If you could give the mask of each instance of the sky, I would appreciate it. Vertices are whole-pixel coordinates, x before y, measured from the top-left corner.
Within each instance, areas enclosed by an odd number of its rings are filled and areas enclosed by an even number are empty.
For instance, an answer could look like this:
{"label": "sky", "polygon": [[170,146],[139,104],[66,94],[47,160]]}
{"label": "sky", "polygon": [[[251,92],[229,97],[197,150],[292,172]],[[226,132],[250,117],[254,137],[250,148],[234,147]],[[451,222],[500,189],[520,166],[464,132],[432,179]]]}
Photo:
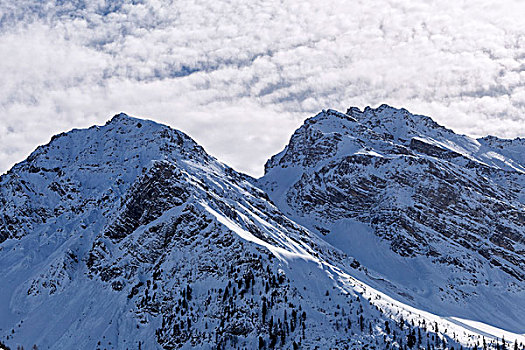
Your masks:
{"label": "sky", "polygon": [[210,153],[236,169],[254,176],[262,176],[265,161],[284,147],[295,129],[308,117],[329,108],[345,111],[349,107],[377,106],[384,103],[428,116],[457,132],[476,137],[490,135],[508,138],[525,137],[525,7],[525,1],[397,0],[189,0],[167,1],[145,0],[58,0],[52,1],[0,0],[0,174],[27,157],[38,145],[48,143],[52,135],[75,128],[103,124],[118,112],[162,122],[189,134]]}

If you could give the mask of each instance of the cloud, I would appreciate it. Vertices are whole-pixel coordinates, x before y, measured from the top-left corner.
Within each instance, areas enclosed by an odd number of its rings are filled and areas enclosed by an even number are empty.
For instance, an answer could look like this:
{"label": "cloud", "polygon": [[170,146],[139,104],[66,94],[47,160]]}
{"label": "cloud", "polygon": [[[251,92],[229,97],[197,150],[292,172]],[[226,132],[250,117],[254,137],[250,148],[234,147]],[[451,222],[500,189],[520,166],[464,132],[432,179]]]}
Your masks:
{"label": "cloud", "polygon": [[477,136],[491,134],[503,137],[525,136],[525,24],[519,16],[525,12],[525,3],[518,1],[439,1],[379,0],[360,1],[270,0],[251,2],[237,0],[179,1],[30,1],[0,2],[0,92],[0,173],[26,157],[37,145],[47,142],[54,133],[103,122],[119,111],[160,121],[187,132],[218,158],[251,175],[261,175],[265,159],[282,148],[301,121],[321,109],[332,108],[344,110],[352,104],[361,107],[386,103],[431,116],[439,122],[459,132]]}

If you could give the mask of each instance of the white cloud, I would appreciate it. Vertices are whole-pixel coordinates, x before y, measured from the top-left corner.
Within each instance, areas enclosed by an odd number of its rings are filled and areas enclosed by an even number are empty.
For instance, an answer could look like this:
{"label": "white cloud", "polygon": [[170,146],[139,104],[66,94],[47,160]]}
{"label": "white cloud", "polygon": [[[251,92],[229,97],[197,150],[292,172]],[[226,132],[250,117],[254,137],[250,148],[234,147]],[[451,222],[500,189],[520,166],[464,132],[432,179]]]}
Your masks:
{"label": "white cloud", "polygon": [[523,1],[443,1],[375,0],[363,1],[269,0],[250,2],[237,0],[179,1],[28,1],[0,1],[0,172],[26,157],[36,145],[47,142],[53,133],[103,122],[119,111],[152,118],[188,132],[210,152],[240,170],[260,176],[265,159],[283,147],[301,120],[324,108],[344,109],[351,105],[363,106],[387,103],[434,117],[439,122],[460,132],[478,136],[490,134],[506,137],[525,136],[525,24],[520,17],[525,11]]}

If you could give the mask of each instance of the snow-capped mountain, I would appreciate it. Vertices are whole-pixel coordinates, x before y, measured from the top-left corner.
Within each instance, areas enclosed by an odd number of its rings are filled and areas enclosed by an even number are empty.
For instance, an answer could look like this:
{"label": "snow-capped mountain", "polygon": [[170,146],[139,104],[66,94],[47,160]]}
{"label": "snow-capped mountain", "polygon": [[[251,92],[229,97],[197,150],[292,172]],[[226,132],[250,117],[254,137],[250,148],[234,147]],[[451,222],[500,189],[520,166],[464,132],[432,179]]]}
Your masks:
{"label": "snow-capped mountain", "polygon": [[[514,333],[476,322],[445,317],[459,314],[429,313],[432,309],[415,308],[374,278],[381,272],[359,266],[365,260],[351,256],[343,237],[330,241],[331,234],[319,238],[321,223],[332,230],[339,221],[312,206],[312,222],[296,223],[281,211],[255,183],[255,179],[236,172],[209,155],[187,135],[160,124],[119,114],[105,125],[58,135],[0,178],[0,343],[11,347],[36,345],[41,349],[269,348],[363,348],[374,349],[417,347],[446,348],[501,343],[503,337],[510,342],[525,343],[512,315],[502,327]],[[296,155],[288,155],[299,176],[307,176],[315,166],[314,161],[302,164],[301,145],[297,145]],[[270,193],[288,193],[298,178],[286,184],[287,174],[283,174],[277,182],[283,187]],[[319,147],[310,147],[319,159],[329,153],[330,137]],[[523,286],[517,277],[501,269],[492,269],[505,282],[514,277],[517,288]],[[277,178],[279,161],[274,157],[267,176],[259,182],[267,187],[270,172]],[[283,208],[299,218],[300,208],[285,200]],[[355,225],[364,225],[356,214]],[[340,122],[330,116],[334,128]],[[383,253],[370,250],[371,257]],[[422,254],[414,248],[411,256]],[[508,153],[520,151],[505,147]],[[363,123],[363,131],[372,130]]]}
{"label": "snow-capped mountain", "polygon": [[257,182],[283,212],[361,263],[361,279],[378,289],[412,306],[440,314],[476,320],[520,332],[524,332],[525,296],[525,139],[503,140],[493,137],[474,139],[454,132],[439,125],[426,116],[414,115],[405,110],[382,105],[376,109],[368,107],[362,111],[354,107],[343,113],[332,110],[324,111],[306,121],[293,135],[287,147],[267,162],[264,176]]}

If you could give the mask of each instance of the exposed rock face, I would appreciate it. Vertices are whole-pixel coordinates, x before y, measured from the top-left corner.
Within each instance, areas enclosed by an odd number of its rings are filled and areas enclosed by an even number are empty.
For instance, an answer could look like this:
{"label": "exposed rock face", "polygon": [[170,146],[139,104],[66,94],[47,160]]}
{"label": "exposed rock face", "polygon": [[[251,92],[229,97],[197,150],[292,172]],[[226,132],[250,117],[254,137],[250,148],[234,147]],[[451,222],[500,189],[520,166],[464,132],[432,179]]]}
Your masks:
{"label": "exposed rock face", "polygon": [[119,214],[107,228],[104,233],[105,236],[114,239],[121,239],[141,226],[149,223],[161,216],[163,213],[171,208],[182,205],[188,198],[189,194],[186,188],[188,180],[176,166],[176,162],[156,162],[143,177],[133,185],[128,194],[124,200],[125,203]]}
{"label": "exposed rock face", "polygon": [[[454,133],[424,116],[413,115],[405,110],[383,105],[376,109],[367,107],[364,111],[352,107],[344,114],[332,111],[325,111],[308,120],[295,132],[286,148],[267,162],[265,176],[258,181],[278,207],[298,222],[317,232],[332,244],[353,256],[364,256],[359,247],[366,247],[361,241],[374,241],[376,236],[398,256],[392,266],[399,264],[401,274],[415,272],[400,265],[423,263],[426,276],[410,279],[402,278],[380,264],[368,268],[396,285],[396,293],[410,296],[406,300],[417,305],[428,304],[428,308],[437,312],[442,308],[456,313],[467,305],[475,309],[484,307],[489,300],[479,295],[478,285],[486,286],[490,295],[509,295],[507,312],[511,312],[514,303],[522,303],[525,286],[525,161],[525,145],[521,139],[503,140],[492,137],[477,140]],[[431,298],[428,287],[422,287],[421,278],[439,292]],[[360,223],[367,227],[361,231],[343,223],[350,221]],[[393,291],[391,284],[384,284],[384,290]],[[504,323],[505,316],[500,313],[499,318]]]}

